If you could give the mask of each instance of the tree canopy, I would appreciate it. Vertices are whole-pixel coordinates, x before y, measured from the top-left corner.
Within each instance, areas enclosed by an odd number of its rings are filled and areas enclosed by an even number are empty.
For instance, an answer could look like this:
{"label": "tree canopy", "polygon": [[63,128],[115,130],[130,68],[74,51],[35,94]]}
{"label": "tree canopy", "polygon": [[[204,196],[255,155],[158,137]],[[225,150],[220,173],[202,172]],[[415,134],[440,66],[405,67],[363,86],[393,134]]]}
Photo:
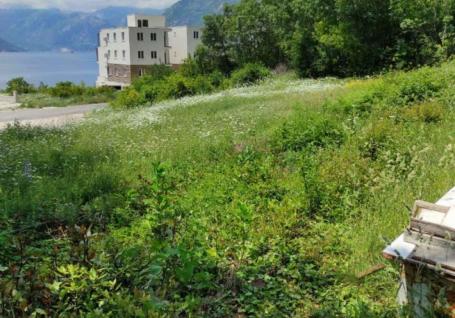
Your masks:
{"label": "tree canopy", "polygon": [[284,64],[294,67],[302,76],[323,76],[327,75],[344,76],[371,74],[391,67],[405,69],[433,63],[449,58],[455,52],[455,0],[290,0],[286,1],[270,0],[242,0],[239,4],[225,6],[223,14],[206,16],[203,45],[198,51],[196,59],[207,72],[216,69],[227,72],[248,63],[261,63],[269,67]]}

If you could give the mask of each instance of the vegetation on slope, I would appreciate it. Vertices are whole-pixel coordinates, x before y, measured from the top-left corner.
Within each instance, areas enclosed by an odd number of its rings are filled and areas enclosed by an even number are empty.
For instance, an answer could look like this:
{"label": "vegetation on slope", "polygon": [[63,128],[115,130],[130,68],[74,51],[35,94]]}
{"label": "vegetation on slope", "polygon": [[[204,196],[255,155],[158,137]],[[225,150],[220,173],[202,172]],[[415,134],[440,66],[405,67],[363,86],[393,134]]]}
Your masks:
{"label": "vegetation on slope", "polygon": [[455,48],[455,1],[393,0],[356,1],[348,0],[311,0],[307,1],[295,0],[282,1],[270,0],[242,0],[238,4],[226,7],[223,13],[206,17],[203,38],[204,46],[200,48],[196,58],[208,73],[215,68],[227,73],[246,63],[262,63],[267,66],[274,67],[280,63],[292,66],[302,77],[331,75],[340,76],[363,75],[392,68],[405,69],[440,62],[453,55]]}
{"label": "vegetation on slope", "polygon": [[203,17],[210,14],[221,13],[225,4],[230,4],[238,2],[238,0],[180,0],[167,9],[166,9],[164,13],[166,17],[168,25],[173,26],[189,25],[190,26],[199,26],[203,25]]}
{"label": "vegetation on slope", "polygon": [[[435,200],[454,184],[455,145],[450,132],[455,130],[454,106],[455,62],[435,68],[425,68],[408,73],[394,73],[366,80],[316,82],[292,79],[287,76],[269,80],[257,87],[243,88],[212,96],[198,96],[177,101],[152,107],[112,113],[108,111],[81,125],[59,129],[11,127],[0,133],[0,315],[119,317],[393,317],[400,315],[394,304],[399,279],[398,268],[389,263],[385,270],[358,281],[355,274],[383,261],[381,249],[404,228],[408,221],[407,207],[416,199]],[[154,120],[142,120],[149,114]]]}
{"label": "vegetation on slope", "polygon": [[149,105],[165,100],[180,98],[187,96],[191,96],[211,93],[234,87],[245,86],[251,85],[263,80],[272,74],[270,71],[260,64],[248,64],[233,73],[229,78],[224,76],[221,72],[215,71],[207,75],[202,75],[193,59],[187,59],[177,72],[165,65],[154,65],[147,68],[146,75],[134,80],[132,85],[121,92],[111,104],[115,109],[132,108],[148,104]]}
{"label": "vegetation on slope", "polygon": [[0,38],[0,52],[16,52],[21,51],[21,49],[4,40]]}
{"label": "vegetation on slope", "polygon": [[19,95],[19,100],[18,100],[22,107],[30,108],[51,107],[62,107],[72,105],[103,103],[113,101],[117,94],[114,88],[106,87],[97,88],[88,86],[82,83],[78,85],[71,82],[60,82],[52,87],[42,84],[40,86],[36,87],[29,83],[23,78],[19,77],[8,81],[5,92],[12,95],[15,90]]}
{"label": "vegetation on slope", "polygon": [[[126,15],[135,13],[142,14],[158,15],[162,13],[162,10],[130,7],[109,7],[91,12],[62,11],[54,8],[45,9],[23,8],[12,7],[14,8],[0,8],[0,37],[17,47],[30,51],[45,51],[58,50],[62,48],[67,48],[78,51],[93,51],[98,45],[98,32],[103,28],[108,28],[126,25]],[[22,36],[27,33],[27,37]]]}

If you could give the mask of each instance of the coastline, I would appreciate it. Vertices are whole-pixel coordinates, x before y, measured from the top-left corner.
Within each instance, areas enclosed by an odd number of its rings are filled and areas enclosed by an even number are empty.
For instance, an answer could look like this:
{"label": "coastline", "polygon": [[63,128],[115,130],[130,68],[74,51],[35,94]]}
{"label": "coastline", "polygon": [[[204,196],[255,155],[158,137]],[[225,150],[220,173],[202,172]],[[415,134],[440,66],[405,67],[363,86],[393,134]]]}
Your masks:
{"label": "coastline", "polygon": [[88,51],[68,53],[63,53],[59,51],[23,51],[21,52],[0,52],[0,90],[5,88],[7,82],[13,78],[18,77],[23,77],[29,82],[37,86],[41,83],[48,85],[55,85],[55,83],[63,81],[70,81],[76,83],[84,82],[88,86],[94,86],[98,73],[98,67],[96,59],[96,53],[93,51]]}

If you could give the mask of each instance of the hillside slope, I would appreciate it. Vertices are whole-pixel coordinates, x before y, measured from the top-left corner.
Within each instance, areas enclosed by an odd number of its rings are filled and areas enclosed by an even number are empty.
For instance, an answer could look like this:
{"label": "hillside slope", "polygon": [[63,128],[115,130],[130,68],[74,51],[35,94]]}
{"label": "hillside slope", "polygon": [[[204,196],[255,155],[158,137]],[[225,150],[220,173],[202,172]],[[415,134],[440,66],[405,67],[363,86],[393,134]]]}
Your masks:
{"label": "hillside slope", "polygon": [[203,25],[203,17],[209,14],[221,12],[224,4],[230,4],[238,2],[240,0],[180,0],[164,12],[167,18],[168,24],[172,26],[184,25],[199,26]]}
{"label": "hillside slope", "polygon": [[73,12],[65,12],[54,9],[37,10],[39,9],[0,9],[0,37],[18,47],[21,47],[27,50],[36,51],[56,50],[64,47],[76,50],[91,50],[97,47],[97,34],[101,28],[118,26],[126,24],[126,15],[133,13],[155,14],[159,14],[163,11],[152,9],[141,9],[130,7],[111,7],[91,13]]}
{"label": "hillside slope", "polygon": [[[134,13],[156,15],[163,14],[163,10],[128,7],[109,7],[91,13],[77,12],[65,12],[55,9],[33,9],[25,8],[0,9],[0,38],[11,43],[13,47],[34,51],[57,50],[61,48],[69,48],[76,51],[93,50],[97,45],[97,35],[100,29],[124,25],[126,24],[126,15]],[[172,26],[185,24],[192,25],[202,25],[203,16],[220,11],[225,3],[233,3],[239,0],[181,0],[164,12],[168,20],[168,25]],[[23,34],[28,34],[24,38]]]}
{"label": "hillside slope", "polygon": [[[335,317],[360,318],[401,317],[395,302],[400,278],[398,266],[383,259],[381,252],[388,242],[402,232],[409,223],[409,208],[417,198],[433,202],[453,187],[455,178],[455,111],[455,60],[441,66],[354,80],[300,80],[289,74],[267,80],[260,85],[165,102],[150,107],[120,111],[108,110],[97,113],[84,123],[64,129],[12,127],[0,132],[0,183],[1,221],[0,286],[4,286],[0,316],[20,317],[37,309],[51,317],[72,314],[77,316],[162,317]],[[379,264],[385,264],[386,268],[361,279],[355,276]]]}
{"label": "hillside slope", "polygon": [[14,52],[21,51],[21,49],[14,45],[0,38],[0,52]]}

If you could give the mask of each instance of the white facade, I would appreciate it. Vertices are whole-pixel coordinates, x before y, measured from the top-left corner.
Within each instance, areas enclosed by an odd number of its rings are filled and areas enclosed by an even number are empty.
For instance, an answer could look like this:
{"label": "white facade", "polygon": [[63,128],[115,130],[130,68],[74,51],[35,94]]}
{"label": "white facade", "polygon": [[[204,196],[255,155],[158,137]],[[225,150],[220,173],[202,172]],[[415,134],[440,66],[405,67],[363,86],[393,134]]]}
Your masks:
{"label": "white facade", "polygon": [[190,57],[194,57],[197,47],[201,44],[202,34],[202,28],[193,27],[185,26],[179,26],[177,27],[172,27],[172,29],[169,33],[170,57],[171,64],[176,65],[182,64],[184,60]]}
{"label": "white facade", "polygon": [[164,16],[152,16],[130,15],[127,19],[128,23],[126,27],[106,29],[101,30],[99,34],[99,46],[97,52],[99,68],[99,75],[97,81],[97,86],[114,86],[121,87],[128,86],[134,78],[143,75],[146,70],[147,66],[156,64],[179,65],[189,56],[193,56],[197,47],[201,42],[202,32],[200,28],[183,27],[167,28]]}

